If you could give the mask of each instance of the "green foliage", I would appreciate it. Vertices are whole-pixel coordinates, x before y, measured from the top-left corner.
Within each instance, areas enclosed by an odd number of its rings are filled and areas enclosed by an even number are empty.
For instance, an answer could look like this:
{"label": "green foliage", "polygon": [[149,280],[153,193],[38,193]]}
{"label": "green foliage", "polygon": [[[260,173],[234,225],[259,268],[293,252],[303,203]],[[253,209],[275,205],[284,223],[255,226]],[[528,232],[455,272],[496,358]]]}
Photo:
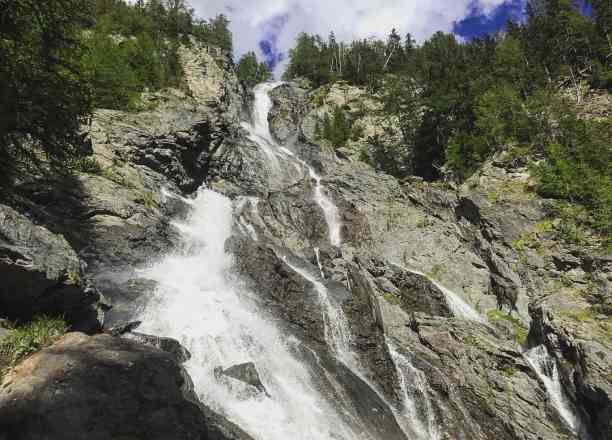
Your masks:
{"label": "green foliage", "polygon": [[10,367],[15,366],[26,357],[52,344],[67,332],[68,328],[64,320],[60,318],[53,318],[45,316],[36,317],[36,318],[27,325],[13,329],[7,337],[0,341],[0,352],[4,365]]}
{"label": "green foliage", "polygon": [[233,49],[232,33],[229,29],[230,20],[223,14],[221,14],[208,21],[197,21],[194,25],[193,34],[198,40],[222,49],[224,51],[231,56]]}
{"label": "green foliage", "polygon": [[[584,80],[597,87],[610,88],[612,83],[612,57],[610,53],[610,24],[612,13],[608,1],[592,0],[593,17],[583,15],[577,3],[572,0],[539,0],[537,9],[530,2],[524,23],[509,23],[505,36],[486,37],[461,43],[451,34],[439,32],[417,47],[408,34],[403,45],[400,36],[393,29],[386,40],[358,40],[347,43],[337,42],[332,32],[327,40],[317,35],[300,34],[291,53],[286,78],[306,77],[316,86],[340,80],[367,88],[382,98],[385,115],[392,117],[404,136],[402,144],[390,148],[374,139],[364,158],[391,174],[414,174],[429,180],[441,178],[441,170],[460,180],[469,177],[480,164],[494,153],[509,145],[519,144],[540,149],[549,143],[555,125],[549,117],[550,97],[555,94],[551,85],[559,84],[579,94]],[[384,160],[374,160],[375,154],[390,156]]]}
{"label": "green foliage", "polygon": [[532,249],[536,250],[540,249],[542,245],[537,234],[534,232],[526,233],[522,235],[516,240],[512,241],[512,247],[520,253],[524,253],[528,249]]}
{"label": "green foliage", "polygon": [[352,122],[341,107],[335,106],[331,116],[327,112],[324,116],[322,123],[322,128],[319,126],[320,133],[322,138],[327,140],[336,147],[340,147],[345,146],[347,141],[352,137]]}
{"label": "green foliage", "polygon": [[544,196],[581,204],[590,209],[593,214],[595,227],[605,236],[612,235],[612,209],[610,208],[612,200],[612,150],[609,143],[612,138],[612,120],[590,121],[579,119],[571,108],[566,105],[556,109],[557,132],[545,147],[546,160],[533,168],[539,180],[538,192]]}
{"label": "green foliage", "polygon": [[133,3],[122,0],[0,0],[0,126],[0,161],[6,169],[25,156],[29,161],[42,159],[41,150],[54,159],[80,158],[82,139],[79,128],[97,106],[125,110],[141,110],[140,96],[142,92],[180,85],[183,73],[179,64],[178,49],[181,44],[190,45],[194,39],[206,44],[220,47],[231,56],[232,45],[228,19],[221,15],[208,22],[194,19],[193,10],[182,0],[150,0]]}
{"label": "green foliage", "polygon": [[80,59],[84,49],[80,41],[81,30],[91,22],[92,14],[90,0],[50,0],[43,2],[28,0],[0,0],[0,156],[20,147],[25,139],[30,139],[41,146],[45,151],[59,155],[69,154],[78,140],[78,129],[81,118],[91,112],[90,88],[80,68]]}
{"label": "green foliage", "polygon": [[384,140],[379,134],[367,137],[367,144],[366,149],[362,151],[360,159],[369,164],[377,170],[382,171],[397,177],[404,177],[407,173],[406,164],[407,160],[403,160],[402,153],[409,154],[403,147],[403,145],[392,144]]}
{"label": "green foliage", "polygon": [[180,85],[183,73],[180,65],[178,51],[181,44],[190,45],[192,39],[221,48],[231,55],[232,46],[231,41],[232,37],[228,27],[229,21],[222,14],[209,22],[195,20],[192,9],[187,6],[184,0],[150,0],[139,5],[133,5],[121,0],[97,0],[96,17],[96,25],[86,33],[84,39],[87,51],[82,60],[82,65],[91,82],[95,107],[125,110],[140,110],[139,98],[142,92],[159,90],[166,87],[176,87]]}
{"label": "green foliage", "polygon": [[94,102],[96,107],[115,109],[126,109],[137,100],[141,89],[137,75],[130,65],[130,55],[126,47],[116,43],[110,35],[95,32],[88,42],[89,50],[83,58],[83,67],[90,76],[94,93]]}
{"label": "green foliage", "polygon": [[252,87],[257,84],[268,80],[272,78],[272,72],[265,62],[258,62],[255,52],[248,52],[241,58],[237,66],[237,75],[239,80],[247,87]]}
{"label": "green foliage", "polygon": [[232,49],[232,36],[228,28],[229,22],[222,14],[209,22],[195,19],[193,10],[187,6],[185,0],[152,0],[135,4],[131,4],[123,0],[96,0],[95,25],[85,33],[83,40],[87,50],[82,59],[82,67],[92,86],[94,106],[122,110],[141,110],[140,95],[145,91],[155,91],[168,87],[180,87],[183,74],[179,60],[179,45],[191,45],[193,39],[206,44],[222,48],[230,57]]}

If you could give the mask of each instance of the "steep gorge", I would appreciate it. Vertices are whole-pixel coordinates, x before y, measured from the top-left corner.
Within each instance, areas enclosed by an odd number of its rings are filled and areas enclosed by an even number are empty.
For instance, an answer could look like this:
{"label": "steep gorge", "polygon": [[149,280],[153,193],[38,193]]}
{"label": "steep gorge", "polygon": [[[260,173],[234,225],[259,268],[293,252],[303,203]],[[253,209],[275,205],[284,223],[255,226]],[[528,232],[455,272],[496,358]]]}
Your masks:
{"label": "steep gorge", "polygon": [[[73,397],[58,401],[44,394],[44,384],[29,385],[34,370],[41,383],[63,374],[70,378],[70,361],[45,370],[45,362],[74,352],[86,369],[107,364],[115,352],[128,353],[149,369],[163,364],[177,381],[155,390],[141,390],[143,401],[163,402],[169,392],[179,408],[188,408],[189,421],[167,418],[168,425],[152,438],[175,438],[283,439],[289,436],[312,439],[612,439],[609,316],[579,319],[575,310],[591,310],[590,296],[609,305],[612,279],[611,259],[564,244],[537,229],[546,219],[546,201],[528,192],[529,178],[525,168],[499,157],[488,163],[460,189],[415,180],[402,183],[315,140],[312,114],[322,111],[311,92],[293,83],[260,84],[252,94],[242,90],[229,66],[200,49],[181,51],[190,93],[168,92],[151,97],[157,108],[137,115],[98,111],[89,130],[94,155],[106,171],[101,175],[82,174],[77,177],[35,176],[16,183],[1,201],[29,217],[19,221],[61,236],[78,253],[65,271],[80,272],[79,280],[45,271],[46,276],[70,284],[92,285],[112,306],[99,326],[116,336],[68,336],[60,343],[35,355],[7,376],[0,392],[0,422],[9,427],[10,438],[61,438],[62,421],[102,417],[109,425],[121,420],[116,432],[95,427],[96,437],[75,429],[73,438],[113,438],[150,436],[147,418],[133,409],[79,413],[74,405],[89,406]],[[24,256],[36,249],[0,230],[3,248],[0,268],[9,276],[20,266],[14,250],[21,245]],[[517,249],[516,242],[535,233],[541,247]],[[331,88],[323,105],[348,98]],[[86,377],[66,386],[88,390]],[[76,301],[89,311],[96,301]],[[107,406],[120,403],[110,390]],[[168,414],[156,409],[162,427]],[[348,105],[366,99],[357,92]],[[181,361],[191,380],[181,375]],[[171,356],[158,349],[173,347]],[[67,252],[46,246],[50,253]],[[90,351],[103,355],[90,360]]]}

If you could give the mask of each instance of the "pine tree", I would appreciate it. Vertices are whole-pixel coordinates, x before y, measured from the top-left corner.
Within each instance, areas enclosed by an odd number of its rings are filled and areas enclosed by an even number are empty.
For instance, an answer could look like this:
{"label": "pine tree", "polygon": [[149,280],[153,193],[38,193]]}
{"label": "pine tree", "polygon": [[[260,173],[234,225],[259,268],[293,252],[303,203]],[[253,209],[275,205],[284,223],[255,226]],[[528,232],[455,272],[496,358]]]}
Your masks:
{"label": "pine tree", "polygon": [[84,48],[81,43],[81,34],[84,27],[89,26],[94,12],[92,3],[87,0],[50,0],[43,2],[23,0],[1,0],[0,5],[0,98],[0,155],[11,148],[18,147],[26,136],[30,136],[48,151],[58,154],[66,153],[68,146],[77,134],[80,119],[91,111],[90,90],[86,78],[81,72],[80,61]]}

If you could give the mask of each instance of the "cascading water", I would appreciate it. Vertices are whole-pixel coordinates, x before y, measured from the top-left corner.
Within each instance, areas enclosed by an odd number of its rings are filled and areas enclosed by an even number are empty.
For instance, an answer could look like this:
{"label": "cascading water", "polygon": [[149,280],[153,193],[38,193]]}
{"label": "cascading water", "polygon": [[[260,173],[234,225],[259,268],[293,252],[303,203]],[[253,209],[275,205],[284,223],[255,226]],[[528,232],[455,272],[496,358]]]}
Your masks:
{"label": "cascading water", "polygon": [[251,124],[245,122],[242,124],[249,134],[249,138],[261,148],[265,155],[271,168],[272,174],[281,174],[281,166],[278,155],[278,147],[272,138],[269,127],[268,115],[273,106],[273,102],[268,93],[282,83],[263,83],[258,85],[254,89],[254,95],[255,99],[253,108]]}
{"label": "cascading water", "polygon": [[560,380],[557,362],[556,359],[549,354],[547,348],[543,345],[539,345],[525,352],[524,355],[527,360],[540,379],[544,384],[552,404],[567,426],[573,433],[579,435],[582,440],[586,440],[589,438],[578,416],[566,395]]}
{"label": "cascading water", "polygon": [[315,200],[323,211],[329,230],[330,242],[333,246],[338,247],[341,245],[341,228],[342,226],[338,209],[337,207],[326,194],[321,183],[321,177],[315,173],[311,166],[309,169],[310,176],[315,182]]}
{"label": "cascading water", "polygon": [[422,272],[416,270],[408,269],[396,263],[393,263],[398,267],[408,272],[425,277],[443,293],[447,304],[450,310],[454,316],[461,319],[474,321],[484,323],[486,323],[485,319],[470,305],[466,302],[457,294]]}
{"label": "cascading water", "polygon": [[[191,352],[192,357],[186,364],[198,394],[204,403],[233,421],[257,439],[347,439],[359,438],[311,383],[311,376],[308,370],[290,351],[291,339],[285,337],[272,323],[265,319],[247,293],[242,291],[231,281],[230,273],[232,257],[224,251],[225,242],[231,235],[233,216],[231,200],[210,190],[201,189],[194,201],[193,210],[187,222],[176,225],[183,235],[185,246],[183,252],[169,256],[156,265],[144,271],[143,276],[158,282],[158,289],[140,317],[144,332],[176,338]],[[246,362],[254,362],[269,395],[252,395],[247,385],[233,380],[231,387],[216,377],[215,368],[225,368]]]}
{"label": "cascading water", "polygon": [[[426,378],[423,372],[414,367],[408,358],[399,352],[395,346],[390,341],[386,340],[385,342],[396,369],[397,374],[402,395],[402,407],[401,415],[408,421],[407,425],[404,429],[412,432],[416,440],[438,440],[440,436],[434,413],[432,402],[429,396],[429,392]],[[424,409],[420,411],[416,404],[419,399],[424,405]]]}
{"label": "cascading water", "polygon": [[325,338],[327,343],[339,360],[343,361],[346,365],[350,367],[354,365],[354,357],[351,350],[351,340],[350,331],[347,319],[341,307],[332,303],[327,288],[306,270],[289,263],[287,259],[285,259],[286,264],[293,270],[313,285],[317,292],[323,311]]}
{"label": "cascading water", "polygon": [[[259,145],[268,158],[272,153],[266,150],[272,147],[286,158],[291,159],[294,165],[298,163],[307,169],[310,177],[315,182],[314,193],[314,199],[323,212],[329,231],[329,238],[331,246],[340,247],[342,243],[341,231],[342,225],[338,208],[326,193],[319,176],[311,166],[299,158],[290,150],[277,144],[273,139],[269,131],[268,113],[271,108],[271,100],[267,94],[278,84],[266,84],[257,87],[255,93],[256,98],[255,107],[254,126],[250,138]],[[385,400],[372,384],[363,376],[357,357],[353,352],[351,346],[351,336],[348,321],[340,305],[333,303],[324,284],[306,270],[290,263],[285,257],[285,262],[297,273],[313,284],[318,294],[320,303],[323,309],[326,342],[336,357],[371,388],[381,399]],[[417,419],[403,417],[405,423],[401,423],[401,415],[396,413],[399,425],[405,425],[402,429],[406,432],[420,432],[419,439],[427,439],[436,440],[434,421],[428,420],[428,428],[421,428],[421,423]],[[392,356],[398,370],[402,369],[401,365],[405,365],[407,361],[395,351],[396,356]],[[319,255],[318,247],[315,251],[322,280],[325,278]],[[403,371],[399,377],[403,384],[407,383]],[[426,378],[419,376],[424,388]],[[417,375],[417,370],[412,368],[411,372]],[[277,161],[279,157],[275,155],[273,160]],[[405,401],[409,397],[405,394]]]}
{"label": "cascading water", "polygon": [[325,276],[323,268],[321,261],[320,253],[320,249],[317,247],[315,247],[314,250],[316,258],[318,268],[322,279],[325,279]]}
{"label": "cascading water", "polygon": [[323,211],[329,230],[330,243],[338,248],[341,244],[341,222],[339,212],[337,207],[326,193],[321,182],[321,178],[309,164],[299,158],[290,150],[278,144],[271,135],[268,115],[274,104],[268,93],[283,83],[264,83],[255,87],[254,94],[255,98],[252,117],[252,124],[244,123],[243,127],[249,132],[249,138],[261,148],[269,162],[273,176],[282,178],[283,173],[281,166],[280,157],[289,158],[291,165],[299,169],[300,165],[307,169],[310,177],[315,182],[314,199]]}

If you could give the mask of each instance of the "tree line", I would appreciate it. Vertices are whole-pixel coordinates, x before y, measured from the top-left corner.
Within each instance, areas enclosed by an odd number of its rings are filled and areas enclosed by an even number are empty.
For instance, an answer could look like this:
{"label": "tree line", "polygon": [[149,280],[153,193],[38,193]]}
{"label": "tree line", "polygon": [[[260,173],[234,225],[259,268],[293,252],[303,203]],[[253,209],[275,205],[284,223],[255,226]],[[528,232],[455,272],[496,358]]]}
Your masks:
{"label": "tree line", "polygon": [[[500,150],[522,151],[533,159],[532,171],[539,177],[539,191],[544,195],[583,204],[590,209],[597,227],[609,236],[612,231],[612,153],[609,139],[612,139],[612,124],[609,118],[602,120],[586,120],[577,116],[577,110],[588,87],[608,94],[612,89],[612,3],[608,0],[590,0],[591,14],[583,14],[582,2],[570,0],[532,0],[527,3],[524,22],[509,22],[504,32],[461,43],[453,34],[438,32],[421,44],[416,44],[410,33],[403,36],[393,29],[386,39],[363,39],[350,42],[338,42],[333,32],[325,39],[317,35],[300,34],[292,51],[284,79],[307,78],[315,87],[339,81],[366,88],[383,103],[382,115],[402,133],[402,142],[390,146],[378,137],[370,137],[361,157],[379,169],[399,177],[415,175],[428,180],[449,179],[461,182],[472,175],[484,161]],[[351,136],[345,130],[351,123],[348,113],[340,117],[337,110],[320,125],[331,127],[327,136],[324,129],[318,131],[337,145],[343,144]],[[562,94],[569,94],[569,99],[560,98]]]}

